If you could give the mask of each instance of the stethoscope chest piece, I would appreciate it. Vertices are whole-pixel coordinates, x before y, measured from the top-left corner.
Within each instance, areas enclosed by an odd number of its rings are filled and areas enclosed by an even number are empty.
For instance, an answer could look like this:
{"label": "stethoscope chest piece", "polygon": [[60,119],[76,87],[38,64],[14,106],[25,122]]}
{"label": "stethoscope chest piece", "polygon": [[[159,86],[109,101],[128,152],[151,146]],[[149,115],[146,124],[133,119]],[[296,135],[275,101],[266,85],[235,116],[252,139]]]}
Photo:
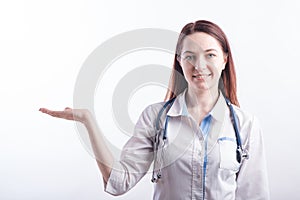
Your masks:
{"label": "stethoscope chest piece", "polygon": [[240,163],[242,162],[242,160],[247,159],[249,159],[249,155],[247,150],[245,149],[237,148],[236,153],[237,157],[236,158],[239,164]]}

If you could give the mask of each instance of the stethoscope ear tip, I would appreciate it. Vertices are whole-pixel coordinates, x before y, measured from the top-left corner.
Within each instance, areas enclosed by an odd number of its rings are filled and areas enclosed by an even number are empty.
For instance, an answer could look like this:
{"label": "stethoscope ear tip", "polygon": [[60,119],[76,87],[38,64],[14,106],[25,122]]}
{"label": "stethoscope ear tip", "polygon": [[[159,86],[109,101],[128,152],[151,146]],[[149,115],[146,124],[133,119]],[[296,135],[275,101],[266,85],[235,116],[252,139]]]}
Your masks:
{"label": "stethoscope ear tip", "polygon": [[153,183],[157,183],[160,178],[161,178],[161,174],[158,174],[156,175],[157,177],[158,178],[152,177],[151,182]]}
{"label": "stethoscope ear tip", "polygon": [[158,181],[158,179],[156,178],[152,178],[151,181],[153,183],[157,183]]}

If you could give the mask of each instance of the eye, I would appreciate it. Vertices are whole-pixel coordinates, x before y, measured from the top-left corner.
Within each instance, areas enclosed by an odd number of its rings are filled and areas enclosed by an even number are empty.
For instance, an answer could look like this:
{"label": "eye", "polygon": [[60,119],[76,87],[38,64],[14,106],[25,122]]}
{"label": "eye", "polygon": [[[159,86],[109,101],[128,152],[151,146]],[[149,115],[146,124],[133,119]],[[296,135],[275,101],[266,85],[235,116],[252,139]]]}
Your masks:
{"label": "eye", "polygon": [[213,58],[217,56],[216,55],[212,53],[211,53],[207,54],[208,59],[209,58]]}
{"label": "eye", "polygon": [[193,60],[194,58],[194,56],[188,55],[184,57],[184,60],[189,61]]}

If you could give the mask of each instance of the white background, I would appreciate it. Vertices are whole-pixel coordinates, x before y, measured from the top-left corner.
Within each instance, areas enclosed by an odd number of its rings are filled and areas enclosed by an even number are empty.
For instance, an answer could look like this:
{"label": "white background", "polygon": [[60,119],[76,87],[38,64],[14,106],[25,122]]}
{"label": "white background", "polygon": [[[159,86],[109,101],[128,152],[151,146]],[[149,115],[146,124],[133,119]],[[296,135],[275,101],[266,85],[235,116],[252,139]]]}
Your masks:
{"label": "white background", "polygon": [[[82,145],[72,122],[52,118],[38,112],[39,107],[47,107],[53,109],[62,109],[66,106],[72,106],[74,85],[81,66],[90,53],[101,43],[118,34],[138,28],[160,28],[178,31],[187,23],[200,19],[210,20],[220,25],[230,40],[237,69],[238,83],[238,94],[242,108],[256,115],[262,124],[267,154],[271,195],[272,199],[299,199],[300,195],[297,189],[300,184],[300,166],[298,149],[300,136],[299,117],[300,83],[299,74],[300,18],[299,14],[300,2],[296,0],[274,1],[255,0],[251,1],[140,1],[109,1],[77,0],[69,1],[12,0],[0,2],[0,93],[1,97],[0,111],[0,200],[25,199],[70,199],[74,200],[85,199],[115,199],[103,191],[102,178],[94,160]],[[134,121],[145,105],[162,100],[164,91],[159,87],[156,95],[151,95],[144,90],[138,91],[128,107]],[[136,187],[123,196],[116,199],[151,199],[153,191],[149,176],[146,176]],[[164,56],[167,60],[160,63],[172,63],[173,56]],[[138,64],[149,64],[150,59],[145,63],[140,62],[143,56],[136,58]],[[111,117],[111,112],[102,112],[101,116]],[[106,97],[97,95],[96,99]],[[137,104],[137,110],[133,104]]]}

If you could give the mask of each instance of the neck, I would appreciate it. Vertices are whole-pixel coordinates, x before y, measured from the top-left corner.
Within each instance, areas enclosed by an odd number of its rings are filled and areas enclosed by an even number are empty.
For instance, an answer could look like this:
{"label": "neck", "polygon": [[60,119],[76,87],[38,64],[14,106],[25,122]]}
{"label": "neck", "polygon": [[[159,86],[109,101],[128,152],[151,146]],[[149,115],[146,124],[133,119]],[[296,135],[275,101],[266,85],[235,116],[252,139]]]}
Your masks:
{"label": "neck", "polygon": [[186,99],[187,108],[192,110],[195,109],[201,112],[207,113],[212,109],[216,102],[219,96],[219,93],[218,88],[214,89],[206,90],[200,90],[202,91],[191,89],[193,88],[188,88]]}

